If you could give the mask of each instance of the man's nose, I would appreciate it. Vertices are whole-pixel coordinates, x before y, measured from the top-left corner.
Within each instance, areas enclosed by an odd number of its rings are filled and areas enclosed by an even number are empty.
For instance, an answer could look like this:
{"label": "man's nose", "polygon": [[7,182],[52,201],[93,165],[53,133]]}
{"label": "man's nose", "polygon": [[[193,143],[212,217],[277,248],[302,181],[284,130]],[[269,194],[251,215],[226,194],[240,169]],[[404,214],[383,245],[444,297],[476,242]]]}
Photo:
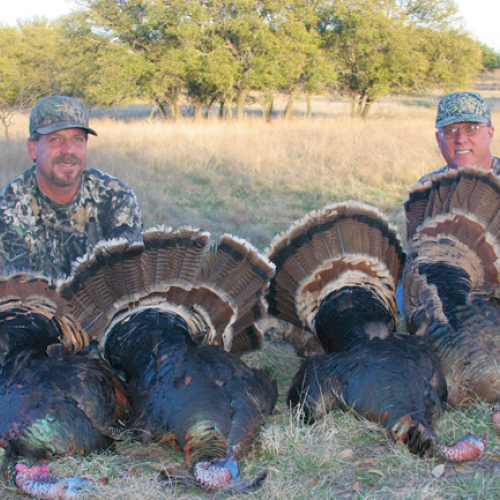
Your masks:
{"label": "man's nose", "polygon": [[61,146],[61,152],[64,153],[70,153],[74,152],[75,148],[75,147],[72,141],[70,140],[64,140]]}

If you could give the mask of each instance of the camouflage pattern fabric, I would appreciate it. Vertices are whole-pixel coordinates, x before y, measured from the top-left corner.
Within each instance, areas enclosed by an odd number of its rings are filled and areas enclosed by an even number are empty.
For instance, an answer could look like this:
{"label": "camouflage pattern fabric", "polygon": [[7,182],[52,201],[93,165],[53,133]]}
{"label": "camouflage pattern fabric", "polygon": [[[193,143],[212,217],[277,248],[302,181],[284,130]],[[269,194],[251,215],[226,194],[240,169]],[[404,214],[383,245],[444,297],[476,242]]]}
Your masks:
{"label": "camouflage pattern fabric", "polygon": [[98,135],[95,131],[89,127],[89,113],[85,106],[75,99],[65,96],[53,96],[40,99],[31,111],[29,129],[31,137],[36,132],[40,134],[49,134],[61,129],[74,128],[81,128],[93,135]]}
{"label": "camouflage pattern fabric", "polygon": [[142,241],[142,216],[136,196],[128,186],[119,180],[96,169],[88,168],[83,172],[79,189],[74,200],[67,204],[57,204],[38,189],[34,173],[35,165],[8,184],[0,193],[0,228],[1,272],[5,275],[18,271],[30,271],[50,277],[64,279],[70,275],[73,262],[92,250],[96,243],[104,239],[125,238],[130,242]]}
{"label": "camouflage pattern fabric", "polygon": [[[419,184],[423,184],[435,176],[446,172],[451,168],[447,165],[442,167],[421,177],[418,181]],[[500,158],[494,156],[491,168],[492,171],[495,175],[500,176]]]}

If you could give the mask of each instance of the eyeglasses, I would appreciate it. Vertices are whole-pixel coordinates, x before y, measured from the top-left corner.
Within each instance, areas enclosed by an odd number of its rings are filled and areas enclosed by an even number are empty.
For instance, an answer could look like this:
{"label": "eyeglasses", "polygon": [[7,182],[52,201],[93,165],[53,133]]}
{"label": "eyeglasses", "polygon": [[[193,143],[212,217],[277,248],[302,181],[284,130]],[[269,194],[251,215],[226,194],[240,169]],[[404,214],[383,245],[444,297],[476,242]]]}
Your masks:
{"label": "eyeglasses", "polygon": [[463,127],[452,127],[444,128],[440,129],[440,135],[446,139],[452,139],[458,136],[460,132],[467,136],[474,136],[479,133],[481,128],[489,127],[489,125],[484,125],[470,124],[472,125],[467,125]]}

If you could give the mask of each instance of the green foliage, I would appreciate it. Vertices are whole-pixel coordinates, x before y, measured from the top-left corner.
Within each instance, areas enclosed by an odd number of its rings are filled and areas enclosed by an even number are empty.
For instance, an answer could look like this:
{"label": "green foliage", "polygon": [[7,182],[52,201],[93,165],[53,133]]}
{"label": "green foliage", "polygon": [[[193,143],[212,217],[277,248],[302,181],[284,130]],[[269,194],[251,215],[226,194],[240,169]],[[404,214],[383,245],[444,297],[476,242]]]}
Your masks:
{"label": "green foliage", "polygon": [[32,21],[22,23],[15,27],[0,26],[0,120],[7,138],[11,119],[17,110],[29,107],[42,95],[60,92],[59,77],[61,70],[62,59],[58,53],[60,34],[56,29],[54,24],[49,23],[44,19],[36,18]]}
{"label": "green foliage", "polygon": [[491,48],[484,44],[481,45],[482,55],[482,63],[484,71],[492,71],[500,67],[500,53],[495,51]]}
{"label": "green foliage", "polygon": [[371,0],[339,0],[324,18],[322,32],[331,50],[337,54],[339,72],[338,87],[341,92],[350,96],[353,101],[353,114],[366,116],[371,103],[383,96],[438,87],[446,88],[466,86],[479,71],[480,59],[477,43],[449,23],[457,9],[450,0],[407,1],[389,0],[382,2]]}
{"label": "green foliage", "polygon": [[81,9],[53,23],[37,19],[14,28],[0,28],[0,105],[3,115],[14,106],[27,106],[38,96],[51,92],[65,93],[79,97],[88,104],[111,106],[140,97],[154,103],[162,116],[180,117],[180,98],[183,93],[191,100],[196,118],[202,117],[202,111],[218,101],[231,114],[231,104],[236,103],[236,116],[241,118],[249,92],[258,91],[267,99],[269,111],[276,91],[291,96],[284,116],[290,116],[292,100],[301,93],[308,95],[334,88],[353,99],[353,114],[366,116],[372,103],[384,96],[437,88],[448,89],[468,86],[482,67],[491,68],[500,66],[500,55],[474,41],[455,24],[456,7],[452,0],[173,0],[80,0]]}

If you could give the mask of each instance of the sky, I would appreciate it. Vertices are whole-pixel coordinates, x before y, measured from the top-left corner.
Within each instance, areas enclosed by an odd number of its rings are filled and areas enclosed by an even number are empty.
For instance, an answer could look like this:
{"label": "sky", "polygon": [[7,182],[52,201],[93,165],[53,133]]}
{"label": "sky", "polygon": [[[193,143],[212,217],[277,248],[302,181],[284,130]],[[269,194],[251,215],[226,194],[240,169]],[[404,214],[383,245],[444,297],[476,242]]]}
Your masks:
{"label": "sky", "polygon": [[[454,0],[459,9],[459,13],[465,21],[465,26],[473,36],[481,42],[500,52],[500,0]],[[34,16],[44,16],[50,19],[66,14],[76,7],[76,0],[8,0],[4,1],[0,13],[0,22],[5,25],[14,25],[18,19],[28,19]]]}

